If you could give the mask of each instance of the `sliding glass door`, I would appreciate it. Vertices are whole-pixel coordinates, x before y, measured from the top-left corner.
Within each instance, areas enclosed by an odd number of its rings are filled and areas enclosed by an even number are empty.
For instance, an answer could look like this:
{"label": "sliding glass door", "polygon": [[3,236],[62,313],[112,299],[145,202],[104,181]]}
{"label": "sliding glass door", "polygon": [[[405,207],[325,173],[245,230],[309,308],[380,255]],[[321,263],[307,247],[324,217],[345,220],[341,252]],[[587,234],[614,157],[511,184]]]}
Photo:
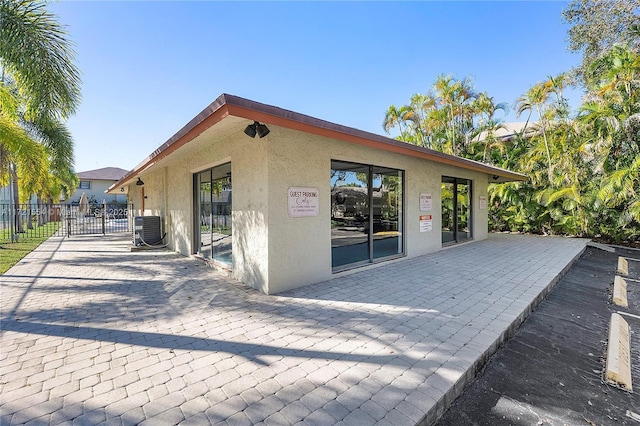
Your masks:
{"label": "sliding glass door", "polygon": [[402,189],[402,182],[403,172],[399,170],[389,169],[377,167],[372,167],[373,230],[373,259],[397,255],[403,253],[402,230],[402,198],[403,194]]}
{"label": "sliding glass door", "polygon": [[472,223],[471,188],[472,182],[469,180],[450,177],[443,177],[441,186],[442,220],[442,244],[459,242],[472,239]]}
{"label": "sliding glass door", "polygon": [[373,166],[337,161],[332,161],[331,176],[332,201],[331,214],[332,268],[339,270],[351,266],[370,263],[375,260],[403,254],[403,171]]}
{"label": "sliding glass door", "polygon": [[369,235],[371,218],[369,192],[369,166],[332,161],[331,179],[332,199],[331,235],[332,239],[332,268],[350,264],[367,263],[370,258],[370,246]]}
{"label": "sliding glass door", "polygon": [[194,175],[194,187],[198,193],[194,196],[195,206],[195,215],[197,230],[195,234],[197,253],[204,258],[214,260],[230,266],[232,262],[232,197],[231,174],[231,164],[227,163],[204,171]]}

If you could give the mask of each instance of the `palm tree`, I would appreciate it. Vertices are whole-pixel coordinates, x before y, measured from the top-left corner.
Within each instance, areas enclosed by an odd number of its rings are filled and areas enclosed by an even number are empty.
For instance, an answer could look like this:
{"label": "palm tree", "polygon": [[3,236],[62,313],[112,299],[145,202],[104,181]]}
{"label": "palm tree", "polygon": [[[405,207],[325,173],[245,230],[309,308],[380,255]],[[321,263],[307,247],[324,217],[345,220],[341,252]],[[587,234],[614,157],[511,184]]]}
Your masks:
{"label": "palm tree", "polygon": [[458,80],[449,75],[441,75],[437,77],[433,87],[439,105],[439,109],[446,111],[446,115],[436,115],[447,130],[447,135],[451,148],[451,153],[455,155],[464,155],[469,145],[471,138],[471,134],[474,127],[473,119],[475,114],[473,107],[473,102],[477,95],[469,78]]}
{"label": "palm tree", "polygon": [[[475,120],[480,113],[475,106],[475,100],[478,96],[473,87],[470,79],[459,80],[447,75],[439,75],[434,84],[431,92],[424,94],[414,94],[410,99],[410,104],[398,108],[391,104],[386,112],[383,124],[384,131],[389,133],[391,129],[398,127],[400,131],[399,140],[457,155],[467,155],[470,144],[476,132]],[[503,105],[493,106],[500,110]]]}
{"label": "palm tree", "polygon": [[583,125],[587,126],[592,130],[594,154],[601,158],[603,170],[610,171],[619,166],[626,166],[636,156],[640,155],[640,56],[627,48],[620,46],[615,46],[612,50],[595,62],[590,69],[588,82],[591,94],[581,109],[578,119]]}
{"label": "palm tree", "polygon": [[440,104],[442,105],[444,110],[446,110],[446,118],[448,131],[450,132],[448,136],[450,140],[452,153],[455,155],[456,151],[456,145],[455,138],[456,140],[455,123],[456,95],[457,87],[456,83],[452,76],[448,75],[439,75],[434,84],[434,89]]}
{"label": "palm tree", "polygon": [[45,115],[49,115],[59,118],[65,118],[74,112],[80,100],[80,81],[79,72],[73,62],[74,54],[70,43],[66,38],[66,31],[46,9],[46,2],[25,0],[0,0],[0,60],[3,76],[7,74],[12,76],[16,85],[24,93],[26,110],[29,118]]}
{"label": "palm tree", "polygon": [[389,134],[391,129],[395,128],[397,126],[400,134],[399,137],[400,140],[404,141],[407,136],[405,131],[402,127],[404,124],[406,129],[407,124],[406,123],[407,115],[409,112],[408,107],[404,106],[397,109],[393,104],[388,109],[385,115],[382,126],[386,133]]}
{"label": "palm tree", "polygon": [[476,138],[482,135],[482,140],[478,141],[483,144],[483,150],[482,161],[487,162],[487,153],[489,148],[499,148],[502,152],[503,148],[500,139],[495,136],[496,131],[504,127],[501,122],[494,117],[499,110],[505,111],[507,108],[507,104],[503,103],[496,104],[493,97],[488,96],[487,92],[481,92],[472,103],[472,108],[475,114],[479,116],[475,130]]}
{"label": "palm tree", "polygon": [[539,118],[539,122],[538,126],[542,134],[547,158],[547,166],[548,180],[550,184],[553,180],[553,169],[547,137],[546,130],[546,124],[548,120],[548,113],[547,103],[551,89],[550,85],[543,83],[538,83],[533,86],[522,96],[517,100],[516,107],[516,114],[518,117],[523,113],[528,111],[528,115],[523,132],[525,132],[530,121],[531,115],[535,108]]}
{"label": "palm tree", "polygon": [[640,155],[627,167],[621,168],[608,175],[603,179],[601,188],[598,194],[599,199],[606,205],[610,207],[614,207],[625,206],[625,210],[630,217],[640,224],[640,193],[638,190],[640,187]]}
{"label": "palm tree", "polygon": [[25,129],[20,125],[21,121],[19,109],[20,105],[17,95],[9,89],[9,85],[3,82],[0,87],[0,184],[6,186],[10,170],[16,171],[12,164],[18,164],[26,170],[30,170],[33,175],[37,175],[37,171],[46,166],[47,160],[46,154],[43,146],[39,145],[35,140],[31,138]]}
{"label": "palm tree", "polygon": [[595,62],[589,70],[587,81],[591,95],[581,109],[578,120],[590,133],[590,153],[594,159],[596,172],[603,177],[597,194],[598,203],[606,208],[608,215],[618,219],[610,226],[615,226],[615,234],[627,233],[628,238],[638,238],[640,219],[640,61],[640,55],[623,46],[616,46]]}
{"label": "palm tree", "polygon": [[49,183],[51,172],[68,183],[74,181],[70,177],[73,167],[73,142],[62,121],[74,112],[80,100],[80,81],[79,72],[73,62],[74,53],[68,40],[64,29],[46,9],[46,1],[10,0],[0,0],[0,95],[0,183],[11,181],[15,188],[14,193],[18,204],[18,177],[24,190],[44,193],[53,186]]}
{"label": "palm tree", "polygon": [[414,131],[416,134],[420,146],[431,148],[432,147],[433,139],[428,129],[427,123],[430,112],[436,108],[436,99],[430,94],[414,94],[410,99],[410,104],[409,106],[412,112],[414,126],[413,127]]}

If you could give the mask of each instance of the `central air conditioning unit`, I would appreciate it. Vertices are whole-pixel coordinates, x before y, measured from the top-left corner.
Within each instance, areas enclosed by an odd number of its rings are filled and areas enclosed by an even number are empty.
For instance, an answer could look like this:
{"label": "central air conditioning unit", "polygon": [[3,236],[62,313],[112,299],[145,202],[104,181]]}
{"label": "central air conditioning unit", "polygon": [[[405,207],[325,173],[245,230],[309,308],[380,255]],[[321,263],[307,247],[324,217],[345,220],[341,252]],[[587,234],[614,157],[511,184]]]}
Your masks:
{"label": "central air conditioning unit", "polygon": [[161,229],[161,223],[160,216],[134,216],[133,239],[133,243],[136,247],[144,245],[156,245],[162,242]]}

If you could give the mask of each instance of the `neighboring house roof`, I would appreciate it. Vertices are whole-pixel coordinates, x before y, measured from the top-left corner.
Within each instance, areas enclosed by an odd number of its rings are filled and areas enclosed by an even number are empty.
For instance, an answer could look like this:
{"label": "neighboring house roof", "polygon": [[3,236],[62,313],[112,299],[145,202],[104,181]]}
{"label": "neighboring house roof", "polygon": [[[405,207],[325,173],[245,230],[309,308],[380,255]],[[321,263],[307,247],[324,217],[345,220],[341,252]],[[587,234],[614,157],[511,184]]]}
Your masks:
{"label": "neighboring house roof", "polygon": [[[526,127],[526,132],[523,136],[530,136],[534,134],[537,130],[537,122],[513,122],[501,123],[502,127],[498,129],[494,132],[494,136],[499,139],[505,140],[509,140],[513,138],[516,134],[522,134]],[[473,141],[482,141],[487,137],[487,132],[483,130]]]}
{"label": "neighboring house roof", "polygon": [[103,168],[81,172],[77,173],[78,178],[82,180],[107,180],[118,181],[130,171],[115,167],[107,167]]}
{"label": "neighboring house roof", "polygon": [[493,176],[496,182],[528,180],[528,176],[479,162],[446,154],[386,137],[330,122],[292,111],[227,94],[222,94],[181,129],[109,189],[109,192],[132,181],[137,176],[194,139],[206,130],[229,116],[233,116],[321,136],[388,151],[486,173]]}

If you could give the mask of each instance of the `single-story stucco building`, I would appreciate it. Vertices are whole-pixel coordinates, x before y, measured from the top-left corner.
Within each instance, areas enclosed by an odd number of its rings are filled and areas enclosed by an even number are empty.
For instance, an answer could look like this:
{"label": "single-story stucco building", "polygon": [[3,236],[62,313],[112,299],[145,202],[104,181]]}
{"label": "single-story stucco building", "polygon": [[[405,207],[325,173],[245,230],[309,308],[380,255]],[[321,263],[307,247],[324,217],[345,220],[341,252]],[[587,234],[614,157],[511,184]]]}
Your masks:
{"label": "single-story stucco building", "polygon": [[526,176],[477,162],[445,154],[239,97],[223,94],[108,190],[112,193],[127,192],[136,216],[158,216],[169,247],[179,253],[201,257],[217,267],[228,271],[237,279],[268,294],[272,294],[322,281],[361,267],[425,254],[459,242],[486,239],[488,232],[487,186],[491,182],[525,180]]}

